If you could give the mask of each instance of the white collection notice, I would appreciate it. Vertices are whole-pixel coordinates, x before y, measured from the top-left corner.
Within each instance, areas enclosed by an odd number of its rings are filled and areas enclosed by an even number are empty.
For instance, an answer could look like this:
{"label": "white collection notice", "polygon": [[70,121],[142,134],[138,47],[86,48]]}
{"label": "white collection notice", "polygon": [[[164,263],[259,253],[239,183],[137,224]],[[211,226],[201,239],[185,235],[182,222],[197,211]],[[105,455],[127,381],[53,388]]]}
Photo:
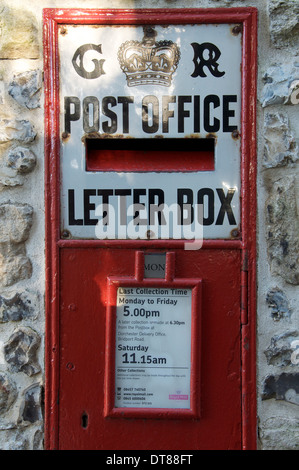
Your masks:
{"label": "white collection notice", "polygon": [[116,351],[115,374],[115,407],[154,408],[190,409],[191,329],[191,317],[192,289],[188,288],[166,287],[119,287],[117,293],[116,322]]}

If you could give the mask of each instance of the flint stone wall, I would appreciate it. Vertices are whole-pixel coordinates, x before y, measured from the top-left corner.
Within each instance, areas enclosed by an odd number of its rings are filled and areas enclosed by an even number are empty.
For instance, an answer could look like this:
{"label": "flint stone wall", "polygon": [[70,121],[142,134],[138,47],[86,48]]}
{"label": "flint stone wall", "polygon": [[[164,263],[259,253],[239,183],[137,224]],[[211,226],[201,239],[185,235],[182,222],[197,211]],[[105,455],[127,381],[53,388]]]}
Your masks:
{"label": "flint stone wall", "polygon": [[[0,429],[0,449],[7,450],[43,449],[44,338],[45,330],[44,306],[45,276],[44,260],[43,109],[43,85],[42,8],[186,8],[186,2],[174,0],[112,0],[99,3],[95,0],[68,0],[61,2],[54,0],[23,2],[19,0],[2,0],[0,4]],[[257,130],[258,138],[257,156],[258,166],[258,294],[257,317],[257,357],[258,449],[299,449],[299,356],[298,291],[299,278],[298,257],[298,146],[299,134],[298,121],[299,87],[299,5],[297,0],[189,0],[187,8],[223,8],[252,6],[259,9]]]}
{"label": "flint stone wall", "polygon": [[43,348],[44,326],[44,280],[43,161],[42,60],[41,15],[31,11],[19,2],[1,2],[0,7],[0,263],[0,450],[20,450],[43,449],[43,405],[44,367]]}

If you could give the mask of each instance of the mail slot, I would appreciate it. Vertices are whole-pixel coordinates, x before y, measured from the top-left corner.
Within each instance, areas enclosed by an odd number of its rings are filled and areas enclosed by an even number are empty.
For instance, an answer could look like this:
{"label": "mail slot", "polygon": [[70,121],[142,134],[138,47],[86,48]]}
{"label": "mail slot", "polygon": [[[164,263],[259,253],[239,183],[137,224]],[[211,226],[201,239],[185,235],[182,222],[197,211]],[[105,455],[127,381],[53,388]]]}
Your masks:
{"label": "mail slot", "polygon": [[231,9],[109,10],[44,10],[46,108],[47,322],[46,353],[46,446],[50,449],[115,450],[254,449],[256,444],[255,427],[255,152],[255,124],[256,11],[253,7]]}
{"label": "mail slot", "polygon": [[128,172],[132,171],[137,172],[151,171],[159,172],[163,171],[172,172],[180,172],[205,171],[214,170],[215,165],[214,160],[214,138],[201,139],[199,144],[198,139],[164,139],[158,140],[149,138],[146,142],[142,139],[126,139],[120,142],[118,139],[105,139],[105,141],[97,139],[86,139],[86,171],[111,171]]}

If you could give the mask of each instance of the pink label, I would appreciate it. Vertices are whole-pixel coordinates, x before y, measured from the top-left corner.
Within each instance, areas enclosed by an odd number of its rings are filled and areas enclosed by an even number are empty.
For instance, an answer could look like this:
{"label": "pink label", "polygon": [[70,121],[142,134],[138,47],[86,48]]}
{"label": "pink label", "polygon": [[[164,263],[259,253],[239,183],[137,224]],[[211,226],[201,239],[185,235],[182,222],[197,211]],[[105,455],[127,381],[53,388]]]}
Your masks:
{"label": "pink label", "polygon": [[177,395],[169,395],[169,399],[172,400],[188,400],[188,395],[183,395],[179,394],[181,395],[175,394]]}

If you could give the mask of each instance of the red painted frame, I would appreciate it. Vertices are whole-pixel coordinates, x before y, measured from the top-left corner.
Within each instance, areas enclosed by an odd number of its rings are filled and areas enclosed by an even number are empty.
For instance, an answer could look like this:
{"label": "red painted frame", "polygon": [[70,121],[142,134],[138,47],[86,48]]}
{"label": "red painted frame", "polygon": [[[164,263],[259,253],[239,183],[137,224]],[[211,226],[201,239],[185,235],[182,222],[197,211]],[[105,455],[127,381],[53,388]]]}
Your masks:
{"label": "red painted frame", "polygon": [[[166,272],[165,279],[143,279],[144,265],[144,252],[136,252],[135,265],[135,277],[112,277],[108,278],[108,298],[106,332],[105,369],[105,392],[104,417],[141,418],[194,419],[200,417],[200,361],[198,358],[198,351],[200,351],[200,341],[201,331],[200,327],[201,309],[201,279],[176,279],[173,277],[174,271],[174,253],[170,252],[166,253]],[[117,408],[114,406],[115,388],[115,352],[116,330],[116,307],[117,289],[120,287],[141,287],[174,287],[178,288],[183,287],[192,289],[191,325],[191,359],[190,396],[190,409],[157,409],[153,408],[149,409],[143,408]]]}
{"label": "red painted frame", "polygon": [[241,249],[243,262],[242,271],[242,321],[241,344],[242,370],[242,432],[243,450],[256,449],[256,268],[256,111],[257,37],[257,9],[251,7],[239,8],[177,9],[128,9],[124,10],[72,9],[43,9],[44,33],[44,73],[45,95],[45,205],[46,227],[46,337],[45,347],[46,367],[45,408],[45,449],[58,449],[58,429],[59,345],[59,249],[70,247],[122,246],[138,248],[172,248],[184,246],[185,241],[165,241],[161,240],[147,241],[89,240],[60,240],[60,167],[59,163],[60,145],[59,112],[59,63],[57,37],[59,24],[152,24],[237,23],[243,26],[242,69],[242,116],[241,139],[241,219],[242,239],[228,241],[224,240],[204,240],[202,248]]}

